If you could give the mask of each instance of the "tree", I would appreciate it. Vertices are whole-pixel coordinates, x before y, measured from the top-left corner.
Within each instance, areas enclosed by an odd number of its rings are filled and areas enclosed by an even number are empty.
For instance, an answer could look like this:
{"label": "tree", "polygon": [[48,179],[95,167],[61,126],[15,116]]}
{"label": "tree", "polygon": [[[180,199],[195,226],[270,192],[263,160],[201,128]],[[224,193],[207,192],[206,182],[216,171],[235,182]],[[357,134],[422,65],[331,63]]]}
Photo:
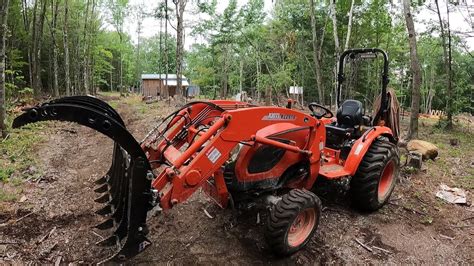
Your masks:
{"label": "tree", "polygon": [[[41,50],[42,46],[41,43],[43,32],[45,18],[46,12],[46,8],[47,0],[36,0],[34,4],[33,12],[32,39],[31,57],[32,85],[34,91],[37,96],[42,90],[41,71],[42,68],[41,63]],[[37,14],[38,4],[41,4],[40,10],[40,14]]]}
{"label": "tree", "polygon": [[438,0],[435,0],[436,9],[438,17],[440,29],[443,51],[444,63],[446,78],[446,86],[447,94],[446,105],[447,117],[448,121],[447,128],[450,129],[453,127],[452,120],[452,72],[451,74],[452,66],[451,43],[451,35],[449,21],[449,7],[448,2],[446,2],[447,18],[448,22],[446,26],[447,26],[448,36],[448,41],[446,41],[446,32],[444,26],[443,19],[442,21]]}
{"label": "tree", "polygon": [[410,58],[412,77],[411,110],[409,131],[407,136],[407,140],[417,138],[418,136],[418,119],[420,108],[420,97],[421,75],[421,69],[418,57],[417,48],[416,33],[415,31],[412,13],[411,14],[410,0],[403,0],[403,8],[405,15],[406,25],[408,33],[408,38],[410,50]]}
{"label": "tree", "polygon": [[188,0],[173,0],[175,7],[177,23],[177,42],[176,57],[177,65],[176,69],[177,79],[177,89],[181,95],[188,96],[185,94],[183,94],[182,85],[183,60],[184,48],[184,13]]}
{"label": "tree", "polygon": [[64,17],[63,34],[64,56],[64,71],[66,96],[70,96],[71,94],[71,81],[70,77],[69,50],[68,27],[68,11],[69,9],[68,4],[68,0],[64,0]]}
{"label": "tree", "polygon": [[119,36],[120,44],[119,57],[120,55],[119,64],[119,81],[120,79],[119,88],[119,92],[123,92],[123,63],[123,53],[122,49],[124,38],[124,21],[127,14],[128,6],[128,0],[108,0],[107,5],[109,9],[110,13],[110,21]]}
{"label": "tree", "polygon": [[9,0],[0,0],[1,5],[0,6],[0,134],[2,137],[6,137],[6,126],[5,122],[6,118],[6,112],[5,91],[5,54],[6,38],[8,30],[7,26],[7,22],[9,5]]}
{"label": "tree", "polygon": [[57,0],[51,0],[51,8],[52,18],[50,24],[50,31],[52,43],[52,50],[53,56],[52,54],[53,68],[53,88],[54,96],[58,97],[59,95],[58,74],[58,46],[56,40],[57,23],[58,13],[59,1]]}
{"label": "tree", "polygon": [[316,83],[318,94],[320,104],[324,104],[324,91],[322,85],[321,69],[320,62],[321,59],[319,55],[317,35],[316,27],[315,9],[314,0],[310,0],[310,9],[311,19],[312,35],[313,55],[314,67],[316,78]]}

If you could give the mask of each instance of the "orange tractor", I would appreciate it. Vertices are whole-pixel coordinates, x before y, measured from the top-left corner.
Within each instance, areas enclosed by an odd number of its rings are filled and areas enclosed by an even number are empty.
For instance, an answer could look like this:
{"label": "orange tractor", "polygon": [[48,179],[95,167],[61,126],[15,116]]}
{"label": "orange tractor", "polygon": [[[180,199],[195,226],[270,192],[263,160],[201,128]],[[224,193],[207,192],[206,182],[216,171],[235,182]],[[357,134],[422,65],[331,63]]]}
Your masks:
{"label": "orange tractor", "polygon": [[[399,168],[399,158],[396,138],[389,127],[383,126],[388,114],[389,99],[386,92],[388,81],[388,60],[384,51],[377,49],[353,49],[343,53],[340,60],[339,77],[338,109],[335,118],[331,111],[322,105],[315,103],[309,104],[310,114],[291,109],[271,106],[254,106],[244,102],[219,100],[188,103],[168,116],[140,142],[136,141],[126,128],[119,114],[106,103],[93,97],[79,96],[57,99],[28,110],[14,120],[13,127],[46,120],[71,121],[92,128],[115,140],[112,165],[106,175],[96,181],[99,196],[95,201],[106,204],[96,212],[107,218],[95,228],[112,231],[111,237],[97,243],[104,246],[119,246],[118,251],[105,261],[122,262],[144,251],[151,244],[147,237],[147,213],[153,209],[165,211],[186,200],[201,187],[221,208],[231,207],[236,209],[241,203],[260,202],[269,212],[265,235],[269,245],[276,253],[284,255],[290,254],[304,247],[316,231],[321,215],[321,200],[311,191],[317,179],[337,180],[350,179],[350,192],[354,205],[362,210],[371,211],[377,210],[387,202],[394,188]],[[382,77],[381,107],[372,120],[364,115],[361,102],[354,100],[340,101],[341,84],[344,79],[343,68],[345,56],[353,57],[364,54],[382,54],[384,59],[384,71]]]}

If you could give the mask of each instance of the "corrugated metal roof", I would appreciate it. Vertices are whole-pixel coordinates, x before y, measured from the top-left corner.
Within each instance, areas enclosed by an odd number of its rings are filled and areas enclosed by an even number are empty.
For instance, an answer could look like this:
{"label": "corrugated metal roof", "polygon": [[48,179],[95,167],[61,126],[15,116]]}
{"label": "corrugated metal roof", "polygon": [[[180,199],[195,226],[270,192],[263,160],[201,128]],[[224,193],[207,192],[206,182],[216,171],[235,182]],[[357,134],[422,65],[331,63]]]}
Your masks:
{"label": "corrugated metal roof", "polygon": [[[160,79],[164,80],[166,78],[166,74],[142,74],[141,77],[142,80],[147,79]],[[168,74],[168,80],[175,80],[177,79],[177,75],[175,74]],[[184,75],[182,75],[182,79],[184,80],[187,79]]]}

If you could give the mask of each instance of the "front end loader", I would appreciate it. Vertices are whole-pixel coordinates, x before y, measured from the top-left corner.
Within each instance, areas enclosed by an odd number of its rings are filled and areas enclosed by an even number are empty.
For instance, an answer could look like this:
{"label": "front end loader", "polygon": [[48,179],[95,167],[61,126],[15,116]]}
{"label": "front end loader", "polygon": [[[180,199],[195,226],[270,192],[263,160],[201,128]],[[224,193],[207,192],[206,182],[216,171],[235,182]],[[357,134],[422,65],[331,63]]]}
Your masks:
{"label": "front end loader", "polygon": [[[111,235],[97,244],[105,246],[117,246],[117,253],[101,262],[124,262],[145,250],[151,243],[147,238],[147,215],[150,210],[167,211],[177,204],[185,201],[201,187],[221,208],[236,208],[252,201],[269,211],[265,234],[269,247],[280,255],[288,255],[304,247],[314,234],[320,220],[321,202],[312,190],[318,177],[330,180],[350,180],[353,203],[361,209],[372,211],[382,207],[388,200],[397,178],[399,161],[396,141],[390,128],[382,125],[371,124],[361,132],[362,116],[357,104],[341,104],[336,117],[324,106],[314,103],[310,104],[310,114],[287,108],[259,106],[254,106],[244,102],[219,100],[188,103],[168,116],[139,142],[129,133],[119,114],[105,102],[89,96],[75,96],[54,100],[29,109],[14,120],[13,127],[20,127],[26,124],[51,120],[74,122],[93,129],[114,140],[113,160],[108,172],[96,181],[97,202],[105,204],[96,212],[106,218],[95,228],[112,231]],[[382,108],[376,119],[381,120],[386,116],[386,83],[382,92]],[[375,53],[381,50],[365,49],[346,53]]]}

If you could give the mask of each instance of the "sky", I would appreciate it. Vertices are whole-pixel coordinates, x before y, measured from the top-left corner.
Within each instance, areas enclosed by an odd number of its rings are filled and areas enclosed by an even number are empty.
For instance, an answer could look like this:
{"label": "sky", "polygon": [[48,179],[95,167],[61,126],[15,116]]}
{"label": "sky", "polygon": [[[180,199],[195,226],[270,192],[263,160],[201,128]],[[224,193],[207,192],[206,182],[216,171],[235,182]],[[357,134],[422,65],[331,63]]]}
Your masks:
{"label": "sky", "polygon": [[[472,37],[466,38],[467,44],[470,50],[474,50],[474,0],[458,0],[466,3],[469,8],[456,8],[450,9],[450,17],[451,29],[454,31],[469,32]],[[427,0],[423,8],[418,8],[418,12],[414,12],[415,24],[415,28],[417,32],[424,32],[430,24],[434,23],[438,24],[438,18],[436,13],[428,9],[435,9],[434,1]],[[202,39],[192,37],[187,33],[192,30],[192,25],[197,23],[201,20],[205,18],[201,13],[200,15],[192,14],[192,5],[188,4],[187,12],[189,12],[185,19],[185,49],[189,49],[192,44],[202,42]],[[151,37],[159,32],[160,23],[159,20],[152,17],[144,17],[142,24],[141,38]],[[136,44],[138,39],[137,26],[137,19],[133,16],[129,16],[126,21],[125,26],[128,33],[132,36],[132,39]],[[160,1],[130,0],[130,7],[142,5],[147,10],[151,11],[155,9]],[[264,0],[265,6],[265,11],[267,15],[271,13],[274,4],[274,0]],[[217,8],[217,12],[222,13],[228,4],[228,1],[218,1]],[[446,8],[445,1],[440,0],[440,8],[443,18],[446,19]],[[401,0],[394,0],[395,9],[401,8]],[[173,28],[168,25],[168,32],[171,34],[176,34]],[[238,0],[239,7],[245,4],[247,0]],[[172,0],[168,0],[169,4],[172,5]]]}

